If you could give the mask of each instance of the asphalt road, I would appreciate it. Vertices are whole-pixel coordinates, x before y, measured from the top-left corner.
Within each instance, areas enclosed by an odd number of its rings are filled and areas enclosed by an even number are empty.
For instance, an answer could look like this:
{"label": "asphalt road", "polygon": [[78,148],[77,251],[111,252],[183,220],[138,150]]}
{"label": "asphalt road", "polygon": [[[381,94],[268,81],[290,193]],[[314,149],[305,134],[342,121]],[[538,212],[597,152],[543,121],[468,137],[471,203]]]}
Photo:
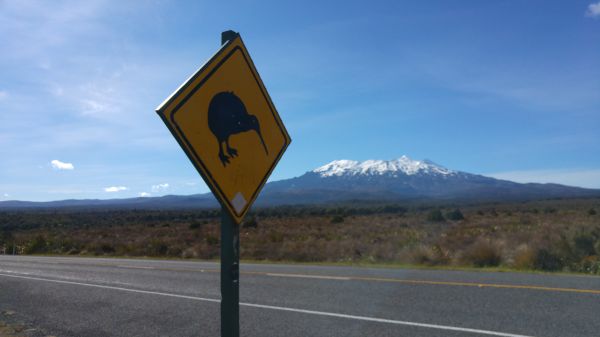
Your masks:
{"label": "asphalt road", "polygon": [[[242,336],[407,336],[411,337],[496,336],[514,337],[529,336],[565,337],[600,336],[600,278],[587,276],[368,268],[294,265],[242,264],[240,287],[240,323]],[[220,336],[220,277],[218,264],[207,262],[117,259],[32,257],[0,255],[0,311],[15,311],[30,324],[49,334],[58,336]]]}

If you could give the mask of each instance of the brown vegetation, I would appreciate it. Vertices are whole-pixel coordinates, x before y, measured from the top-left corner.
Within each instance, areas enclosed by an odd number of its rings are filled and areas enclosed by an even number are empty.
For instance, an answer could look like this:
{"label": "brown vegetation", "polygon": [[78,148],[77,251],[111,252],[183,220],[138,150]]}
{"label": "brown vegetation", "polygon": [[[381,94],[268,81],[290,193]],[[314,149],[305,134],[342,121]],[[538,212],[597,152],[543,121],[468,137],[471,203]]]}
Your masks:
{"label": "brown vegetation", "polygon": [[[600,199],[584,199],[580,200],[559,200],[512,204],[457,206],[380,205],[325,207],[284,207],[257,210],[240,227],[242,259],[311,262],[353,262],[398,263],[437,266],[504,267],[553,271],[569,271],[600,274],[600,216],[590,210],[600,209]],[[219,256],[220,233],[218,211],[27,211],[0,212],[0,252],[27,254],[55,254],[169,257],[215,259]]]}

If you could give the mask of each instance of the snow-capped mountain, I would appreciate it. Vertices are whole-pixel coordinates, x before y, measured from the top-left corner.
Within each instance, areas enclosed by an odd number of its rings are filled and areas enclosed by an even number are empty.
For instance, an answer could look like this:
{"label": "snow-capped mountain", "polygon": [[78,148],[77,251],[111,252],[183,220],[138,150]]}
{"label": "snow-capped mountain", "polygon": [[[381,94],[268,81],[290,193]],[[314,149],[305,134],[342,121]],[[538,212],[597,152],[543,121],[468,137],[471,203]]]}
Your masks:
{"label": "snow-capped mountain", "polygon": [[[361,162],[350,160],[336,160],[307,172],[299,177],[267,183],[257,201],[257,206],[269,206],[289,204],[313,204],[334,202],[357,201],[443,200],[472,202],[527,200],[555,198],[600,197],[600,190],[587,189],[554,184],[522,184],[449,169],[428,160],[414,160],[404,156],[394,160],[368,160]],[[67,200],[42,203],[15,201],[0,202],[0,209],[13,208],[63,208],[67,207],[102,208],[158,209],[218,207],[217,201],[210,193],[190,196],[166,196],[162,197],[101,200]]]}
{"label": "snow-capped mountain", "polygon": [[336,160],[311,171],[318,174],[322,177],[368,175],[389,175],[393,176],[406,175],[429,174],[436,175],[454,175],[456,172],[436,164],[428,160],[417,161],[413,160],[406,156],[403,156],[397,159],[388,161],[380,160],[368,160],[361,162],[350,160]]}
{"label": "snow-capped mountain", "polygon": [[553,184],[522,184],[449,169],[428,160],[413,160],[406,156],[391,160],[367,160],[362,162],[351,160],[336,160],[310,171],[299,177],[268,183],[262,194],[261,201],[273,200],[279,203],[305,203],[350,200],[397,200],[412,199],[501,201],[506,200],[526,200],[552,198],[600,196],[600,191]]}

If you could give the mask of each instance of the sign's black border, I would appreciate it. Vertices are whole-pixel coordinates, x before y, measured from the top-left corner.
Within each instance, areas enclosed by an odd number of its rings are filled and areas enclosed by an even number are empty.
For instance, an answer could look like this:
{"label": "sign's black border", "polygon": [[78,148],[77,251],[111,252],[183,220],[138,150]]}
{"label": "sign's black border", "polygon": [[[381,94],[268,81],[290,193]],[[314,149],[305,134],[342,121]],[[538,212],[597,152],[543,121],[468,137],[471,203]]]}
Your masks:
{"label": "sign's black border", "polygon": [[[228,46],[224,46],[217,54],[190,78],[183,87],[166,102],[157,111],[190,160],[207,183],[213,193],[218,196],[221,203],[225,202],[228,207],[225,207],[235,214],[237,218],[241,218],[251,206],[255,200],[259,192],[263,187],[291,141],[290,137],[282,123],[266,90],[250,58],[240,46],[236,46],[223,57],[219,62],[170,112],[169,121],[177,128],[177,135],[171,128],[169,123],[165,120],[167,116],[161,113],[165,107],[169,106],[172,101],[202,74],[204,70],[214,62],[226,48]],[[179,126],[175,119],[175,114],[206,82],[237,50],[241,53],[255,80],[264,98],[267,102],[270,110],[280,130],[284,136],[284,145],[280,150],[268,171],[263,177],[259,185],[240,213],[237,212],[207,168]],[[236,39],[240,39],[240,43],[243,47],[243,42],[239,36],[229,43],[233,43]],[[187,145],[183,147],[182,141]],[[183,139],[178,138],[179,134]]]}

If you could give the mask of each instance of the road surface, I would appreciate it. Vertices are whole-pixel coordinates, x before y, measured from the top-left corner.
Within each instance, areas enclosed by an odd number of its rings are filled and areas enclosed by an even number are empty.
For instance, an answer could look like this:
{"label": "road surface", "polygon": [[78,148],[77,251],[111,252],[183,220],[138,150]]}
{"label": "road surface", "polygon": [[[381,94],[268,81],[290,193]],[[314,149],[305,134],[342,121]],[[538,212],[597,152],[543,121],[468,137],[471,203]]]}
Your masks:
{"label": "road surface", "polygon": [[[242,263],[240,287],[240,323],[242,336],[368,336],[451,337],[455,336],[554,337],[600,336],[600,277],[564,275],[343,267],[320,266],[251,264]],[[149,260],[18,256],[0,255],[0,312],[14,311],[24,320],[50,336],[220,336],[219,282],[219,264],[210,262]]]}

